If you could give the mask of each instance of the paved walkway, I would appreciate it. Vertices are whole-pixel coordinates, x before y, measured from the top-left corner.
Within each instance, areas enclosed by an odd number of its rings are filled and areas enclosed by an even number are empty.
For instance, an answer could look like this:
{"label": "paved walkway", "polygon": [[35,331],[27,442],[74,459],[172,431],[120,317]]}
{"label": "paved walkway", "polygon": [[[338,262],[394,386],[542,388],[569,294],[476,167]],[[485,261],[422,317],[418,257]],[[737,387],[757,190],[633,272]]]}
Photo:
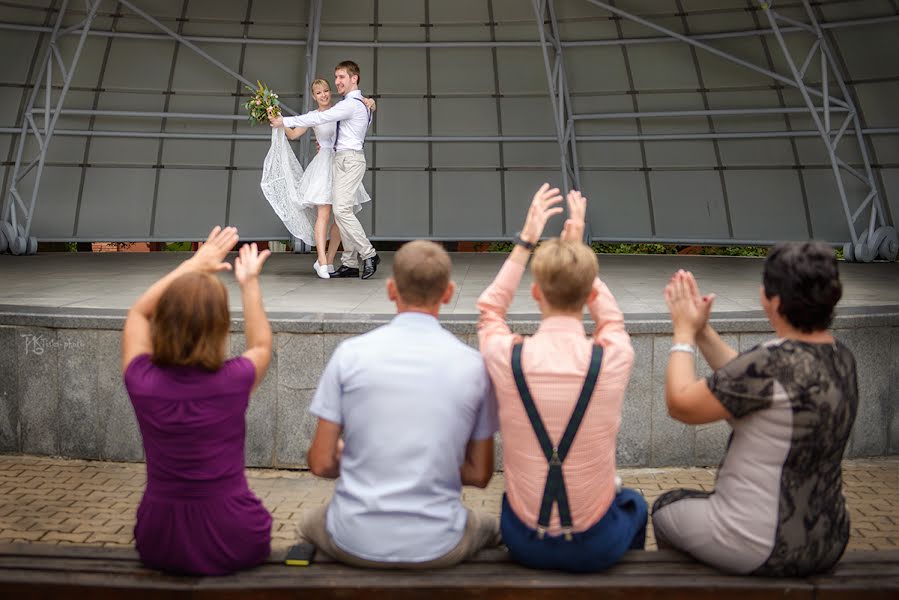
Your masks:
{"label": "paved walkway", "polygon": [[[122,547],[133,546],[134,515],[144,489],[145,473],[144,464],[84,461],[28,456],[0,456],[0,543],[27,542]],[[858,550],[899,549],[899,460],[899,456],[865,460],[844,461],[845,494],[851,514],[852,528],[849,548]],[[294,526],[303,511],[327,502],[334,484],[305,472],[274,470],[248,470],[249,484],[274,516],[273,546],[284,547],[293,542]],[[667,468],[663,469],[629,469],[620,471],[625,486],[640,489],[650,504],[664,491],[678,486],[712,490],[715,473],[713,469]],[[486,489],[464,488],[464,502],[469,507],[499,514],[504,477],[498,473]],[[656,549],[650,525],[647,538],[647,549]]]}

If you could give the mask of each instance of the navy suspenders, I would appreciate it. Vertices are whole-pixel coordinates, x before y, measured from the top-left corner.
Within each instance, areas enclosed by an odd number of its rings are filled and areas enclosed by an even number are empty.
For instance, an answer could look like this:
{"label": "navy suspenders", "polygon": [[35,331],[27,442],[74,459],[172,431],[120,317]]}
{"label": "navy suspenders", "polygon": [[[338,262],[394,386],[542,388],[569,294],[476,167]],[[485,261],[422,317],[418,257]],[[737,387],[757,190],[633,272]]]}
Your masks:
{"label": "navy suspenders", "polygon": [[557,502],[560,521],[566,540],[571,540],[572,519],[562,469],[562,465],[569,451],[587,408],[596,385],[602,362],[603,350],[599,344],[594,345],[587,374],[578,400],[561,440],[557,446],[553,446],[526,383],[521,364],[522,342],[513,346],[511,363],[513,375],[526,412],[541,448],[549,464],[547,478],[539,514],[537,531],[539,539],[543,537],[548,527],[553,504]]}
{"label": "navy suspenders", "polygon": [[[334,151],[336,154],[337,148],[337,144],[339,137],[340,125],[340,121],[336,121],[336,128],[334,146]],[[365,104],[362,99],[358,98],[354,98],[358,101],[361,102],[366,109],[369,119],[369,127],[371,124],[371,118],[372,120],[371,112]]]}

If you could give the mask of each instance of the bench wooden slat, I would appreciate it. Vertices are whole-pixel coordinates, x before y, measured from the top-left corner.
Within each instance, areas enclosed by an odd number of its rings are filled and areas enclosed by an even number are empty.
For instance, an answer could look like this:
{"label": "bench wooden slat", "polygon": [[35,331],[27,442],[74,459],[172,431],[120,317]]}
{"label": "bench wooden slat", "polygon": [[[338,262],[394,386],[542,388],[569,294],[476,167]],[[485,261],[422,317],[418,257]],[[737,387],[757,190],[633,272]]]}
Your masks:
{"label": "bench wooden slat", "polygon": [[278,600],[290,598],[321,599],[371,598],[375,600],[427,597],[431,600],[466,598],[509,600],[523,598],[564,598],[568,600],[596,600],[597,596],[634,600],[661,596],[676,599],[734,598],[853,599],[862,596],[876,598],[899,598],[899,551],[849,552],[831,574],[801,579],[784,579],[726,576],[673,551],[629,552],[621,563],[602,574],[580,575],[530,570],[510,562],[504,549],[483,551],[476,560],[450,569],[431,571],[362,570],[323,560],[308,568],[283,566],[284,549],[276,550],[266,563],[254,569],[224,577],[194,577],[163,574],[142,566],[134,549],[121,549],[33,544],[0,544],[0,589],[7,598],[82,598],[139,600],[164,594],[168,600],[209,598]]}
{"label": "bench wooden slat", "polygon": [[[10,543],[0,545],[0,556],[10,555],[19,556],[97,558],[108,560],[140,560],[135,548],[115,548],[91,546],[43,544],[39,543]],[[695,564],[694,560],[687,555],[673,550],[659,550],[657,551],[631,551],[625,554],[619,564],[669,562]],[[899,549],[895,550],[873,550],[852,551],[845,553],[837,567],[858,563],[880,563],[884,564],[899,563]],[[496,548],[481,551],[471,562],[511,562],[505,549]],[[287,548],[276,548],[266,563],[282,564]],[[315,563],[328,563],[333,561],[319,554]]]}
{"label": "bench wooden slat", "polygon": [[[175,583],[158,580],[148,582],[121,575],[108,575],[99,586],[96,577],[71,572],[63,578],[56,577],[38,582],[24,577],[4,577],[3,590],[12,597],[34,598],[37,591],[47,598],[84,597],[89,589],[90,598],[125,598],[132,600],[164,594],[166,598],[235,598],[241,595],[255,599],[277,600],[291,598],[323,599],[360,597],[377,600],[383,598],[399,599],[427,597],[431,600],[447,600],[466,597],[484,599],[555,598],[564,597],[568,600],[596,600],[600,594],[605,598],[626,598],[630,600],[659,597],[660,593],[666,598],[702,599],[734,598],[739,599],[786,598],[804,600],[814,600],[814,587],[807,583],[718,576],[710,579],[682,578],[672,581],[651,580],[605,576],[545,577],[531,579],[507,578],[482,582],[460,577],[450,581],[429,577],[424,573],[414,576],[407,573],[373,581],[366,577],[348,581],[346,577],[315,578],[314,582],[300,579],[290,582],[257,582],[253,588],[243,588],[224,578],[209,578]],[[602,579],[600,586],[587,580],[595,577]]]}

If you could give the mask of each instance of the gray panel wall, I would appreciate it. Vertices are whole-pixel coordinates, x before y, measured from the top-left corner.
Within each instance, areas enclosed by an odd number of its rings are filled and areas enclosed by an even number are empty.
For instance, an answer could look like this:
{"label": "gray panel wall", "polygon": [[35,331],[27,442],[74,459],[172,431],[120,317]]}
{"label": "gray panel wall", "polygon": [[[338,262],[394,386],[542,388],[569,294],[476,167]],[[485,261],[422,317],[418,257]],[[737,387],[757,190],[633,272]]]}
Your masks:
{"label": "gray panel wall", "polygon": [[[849,237],[824,147],[817,138],[736,140],[580,142],[577,149],[596,239],[755,241],[816,238],[842,242]],[[54,139],[35,214],[34,232],[44,240],[198,239],[216,222],[235,223],[247,237],[281,239],[288,235],[262,196],[258,184],[268,130],[241,122],[146,118],[63,117],[59,127],[75,129],[256,134],[260,141],[89,138],[61,137]],[[350,57],[361,65],[363,91],[379,98],[372,135],[555,135],[541,53],[538,48],[370,48],[321,46],[317,76],[332,79],[331,65]],[[361,216],[373,238],[501,239],[516,232],[533,187],[541,178],[559,184],[557,144],[550,142],[463,143],[370,142],[366,184],[376,201]],[[802,106],[798,92],[684,43],[567,47],[565,57],[576,113]],[[242,85],[169,39],[89,38],[66,105],[75,108],[239,114]],[[384,41],[537,40],[537,30],[530,3],[517,0],[330,0],[324,3],[321,40]],[[306,39],[307,3],[269,0],[142,0],[139,5],[184,35]],[[899,38],[895,22],[830,29],[830,39],[868,128],[899,128],[899,62],[892,60]],[[620,0],[617,5],[687,35],[764,28],[767,22],[752,0]],[[593,135],[812,130],[811,120],[804,115],[578,121],[577,135]],[[248,78],[266,80],[292,107],[302,107],[305,55],[304,47],[203,43],[204,50]],[[18,127],[27,86],[46,43],[47,34],[3,30],[0,39],[0,101],[6,108],[0,127]],[[636,24],[618,20],[583,0],[556,0],[564,40],[640,38],[657,34]],[[869,147],[890,216],[899,210],[899,135],[873,134]],[[714,40],[713,45],[761,66],[786,74],[787,66],[772,36]],[[831,0],[815,4],[822,22],[896,15],[895,4],[886,0]],[[17,0],[0,6],[0,22],[47,26],[56,17],[49,0]],[[149,24],[116,8],[112,0],[102,6],[95,29],[155,32]],[[1,178],[6,188],[17,135],[1,134]],[[797,54],[809,49],[809,36],[791,34],[787,42]],[[61,46],[66,57],[73,51],[74,37]],[[855,204],[860,193],[847,179]],[[799,17],[795,7],[785,6],[784,13]],[[809,78],[821,78],[812,65]]]}

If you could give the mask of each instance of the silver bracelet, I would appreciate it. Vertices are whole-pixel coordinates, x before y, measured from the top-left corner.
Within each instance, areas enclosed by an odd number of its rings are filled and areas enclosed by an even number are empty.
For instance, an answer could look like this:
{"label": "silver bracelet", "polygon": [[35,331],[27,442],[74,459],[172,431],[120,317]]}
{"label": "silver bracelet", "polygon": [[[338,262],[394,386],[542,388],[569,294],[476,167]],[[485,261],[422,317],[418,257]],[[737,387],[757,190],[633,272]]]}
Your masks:
{"label": "silver bracelet", "polygon": [[670,348],[669,353],[680,352],[684,352],[692,354],[696,354],[696,349],[693,345],[685,343],[674,343]]}

